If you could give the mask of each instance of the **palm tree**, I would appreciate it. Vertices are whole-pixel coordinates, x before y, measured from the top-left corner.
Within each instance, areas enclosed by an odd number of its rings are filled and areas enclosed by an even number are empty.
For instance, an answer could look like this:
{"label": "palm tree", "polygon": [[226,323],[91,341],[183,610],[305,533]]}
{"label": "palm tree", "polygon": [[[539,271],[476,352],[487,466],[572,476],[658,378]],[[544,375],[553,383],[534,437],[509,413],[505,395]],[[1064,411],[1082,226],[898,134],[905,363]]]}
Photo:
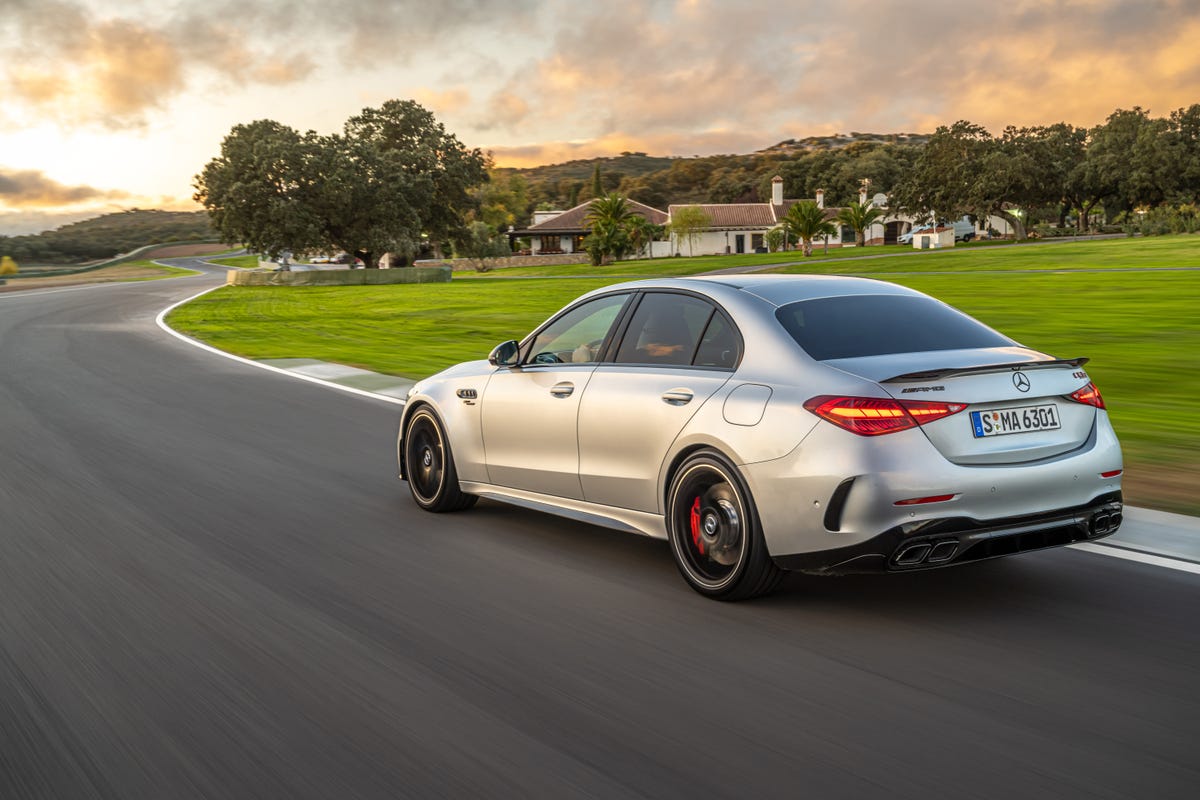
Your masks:
{"label": "palm tree", "polygon": [[593,252],[593,261],[601,260],[605,257],[620,259],[629,251],[630,239],[628,229],[631,221],[639,216],[632,210],[624,196],[613,193],[596,198],[591,202],[588,213],[583,222],[592,230],[587,242],[589,252]]}
{"label": "palm tree", "polygon": [[838,214],[837,220],[855,231],[857,245],[865,246],[865,234],[875,222],[884,217],[884,213],[879,209],[869,204],[864,205],[856,202],[851,202],[848,207],[843,208]]}
{"label": "palm tree", "polygon": [[826,212],[813,201],[809,200],[804,200],[793,205],[786,214],[783,220],[783,224],[787,232],[801,241],[804,256],[811,256],[813,240],[820,236],[830,236],[835,234],[837,230],[833,223],[826,218]]}
{"label": "palm tree", "polygon": [[[635,213],[626,225],[630,242],[636,254],[640,255],[646,246],[659,239],[663,234],[664,226],[653,223],[645,217]],[[653,259],[653,247],[650,248],[649,256]]]}

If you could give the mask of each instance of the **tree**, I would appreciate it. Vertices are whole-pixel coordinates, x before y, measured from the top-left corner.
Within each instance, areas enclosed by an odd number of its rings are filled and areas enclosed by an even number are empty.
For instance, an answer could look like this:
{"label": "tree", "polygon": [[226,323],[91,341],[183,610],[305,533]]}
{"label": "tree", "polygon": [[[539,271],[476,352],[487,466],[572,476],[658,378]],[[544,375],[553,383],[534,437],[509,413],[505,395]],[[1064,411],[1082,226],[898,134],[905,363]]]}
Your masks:
{"label": "tree", "polygon": [[497,232],[495,228],[485,222],[477,220],[469,223],[463,227],[453,243],[455,254],[470,261],[477,272],[486,272],[489,268],[485,259],[510,256],[512,251],[505,236]]}
{"label": "tree", "polygon": [[765,241],[769,251],[773,253],[782,250],[785,239],[785,234],[783,226],[776,226],[765,233]]}
{"label": "tree", "polygon": [[601,175],[600,164],[597,162],[595,166],[592,178],[592,198],[598,198],[603,197],[604,193]]}
{"label": "tree", "polygon": [[639,255],[649,247],[649,257],[653,259],[653,250],[652,243],[660,239],[664,232],[664,226],[655,223],[643,216],[636,214],[628,221],[627,228],[630,242],[634,252]]}
{"label": "tree", "polygon": [[325,242],[322,233],[323,222],[311,203],[322,179],[312,167],[323,145],[315,133],[301,134],[289,127],[270,120],[259,120],[249,124],[235,126],[222,143],[220,156],[209,162],[195,180],[196,193],[194,198],[208,210],[213,227],[227,243],[241,243],[258,252],[274,257],[284,250],[296,251],[320,248]]}
{"label": "tree", "polygon": [[687,240],[689,249],[689,256],[693,255],[694,243],[706,229],[711,226],[711,218],[700,206],[683,206],[676,209],[673,213],[668,227],[675,238],[677,248],[679,240]]}
{"label": "tree", "polygon": [[196,200],[205,206],[222,238],[274,255],[283,249],[302,250],[338,247],[361,258],[367,267],[376,267],[378,258],[384,251],[410,256],[426,237],[436,248],[459,233],[475,201],[469,190],[487,180],[486,160],[479,149],[468,150],[425,109],[415,102],[392,100],[347,120],[342,133],[323,137],[311,132],[302,134],[268,119],[235,128],[222,144],[221,156],[211,161],[196,178]]}
{"label": "tree", "polygon": [[812,256],[812,243],[815,238],[833,236],[837,231],[835,225],[827,218],[825,209],[818,206],[814,201],[803,200],[790,207],[783,220],[783,224],[786,231],[801,242],[804,257]]}
{"label": "tree", "polygon": [[984,127],[959,120],[950,127],[941,126],[930,139],[921,155],[894,194],[900,207],[945,219],[969,214],[978,217],[993,215],[1005,219],[1013,228],[1018,240],[1026,239],[1025,222],[1018,207],[1045,204],[1045,188],[1038,183],[1036,165],[1020,131],[1009,128],[1002,139],[995,139]]}
{"label": "tree", "polygon": [[861,204],[857,202],[851,202],[848,206],[841,209],[836,217],[839,222],[852,228],[855,232],[857,246],[864,246],[866,233],[873,224],[884,217],[884,213],[879,209],[869,204]]}
{"label": "tree", "polygon": [[474,205],[470,190],[488,180],[487,160],[479,148],[468,149],[436,119],[434,114],[412,100],[389,100],[378,109],[369,108],[347,121],[344,127],[344,138],[361,142],[379,150],[410,177],[412,189],[419,193],[428,193],[427,199],[418,200],[420,230],[437,246],[450,240],[465,222],[464,213]]}
{"label": "tree", "polygon": [[602,196],[592,201],[584,221],[591,232],[585,241],[585,247],[592,256],[593,263],[598,265],[606,258],[620,259],[629,252],[632,246],[629,228],[632,220],[640,217],[632,209],[624,197],[615,193]]}

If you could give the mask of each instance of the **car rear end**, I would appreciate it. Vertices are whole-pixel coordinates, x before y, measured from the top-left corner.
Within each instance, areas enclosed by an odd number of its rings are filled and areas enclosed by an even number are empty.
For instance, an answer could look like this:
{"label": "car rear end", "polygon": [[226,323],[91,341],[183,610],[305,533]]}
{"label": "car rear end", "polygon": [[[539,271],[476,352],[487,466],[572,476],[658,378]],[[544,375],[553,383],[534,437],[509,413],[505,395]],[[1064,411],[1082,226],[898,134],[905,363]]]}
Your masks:
{"label": "car rear end", "polygon": [[823,367],[835,392],[814,393],[802,406],[821,419],[788,462],[749,466],[756,485],[769,547],[781,566],[815,572],[906,570],[936,567],[1100,538],[1115,531],[1121,523],[1121,452],[1101,395],[1084,368],[1085,359],[1060,360],[1023,347],[932,298],[902,290],[905,294],[822,298],[779,308],[780,321],[801,347]]}

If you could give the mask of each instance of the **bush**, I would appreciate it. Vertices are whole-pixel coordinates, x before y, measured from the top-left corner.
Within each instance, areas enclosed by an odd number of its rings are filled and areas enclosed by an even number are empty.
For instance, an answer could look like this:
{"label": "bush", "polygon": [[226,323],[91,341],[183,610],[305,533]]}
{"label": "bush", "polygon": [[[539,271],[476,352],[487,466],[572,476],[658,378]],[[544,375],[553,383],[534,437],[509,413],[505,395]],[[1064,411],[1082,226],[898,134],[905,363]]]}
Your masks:
{"label": "bush", "polygon": [[1161,206],[1150,209],[1143,214],[1139,214],[1138,229],[1143,236],[1194,233],[1200,231],[1200,207],[1194,204],[1185,204],[1177,206]]}
{"label": "bush", "polygon": [[5,275],[16,275],[19,271],[19,267],[16,261],[11,256],[5,255],[0,260],[0,276]]}

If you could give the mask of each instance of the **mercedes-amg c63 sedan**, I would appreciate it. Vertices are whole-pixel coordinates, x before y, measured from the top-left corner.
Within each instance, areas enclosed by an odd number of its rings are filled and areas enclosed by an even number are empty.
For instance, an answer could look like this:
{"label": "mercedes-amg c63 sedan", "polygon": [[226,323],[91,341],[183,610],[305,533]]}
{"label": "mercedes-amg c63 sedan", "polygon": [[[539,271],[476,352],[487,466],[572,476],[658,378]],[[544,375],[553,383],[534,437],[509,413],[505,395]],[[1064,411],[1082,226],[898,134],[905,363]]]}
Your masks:
{"label": "mercedes-amg c63 sedan", "polygon": [[1099,538],[1122,524],[1121,451],[1100,395],[1079,358],[1060,359],[1025,347],[928,295],[882,281],[824,276],[733,276],[639,281],[599,289],[574,301],[525,338],[496,346],[488,360],[459,364],[413,386],[402,414],[398,452],[400,471],[419,507],[437,512],[466,509],[480,496],[669,540],[677,567],[693,588],[706,596],[739,600],[774,589],[785,570],[825,573],[920,570]]}

